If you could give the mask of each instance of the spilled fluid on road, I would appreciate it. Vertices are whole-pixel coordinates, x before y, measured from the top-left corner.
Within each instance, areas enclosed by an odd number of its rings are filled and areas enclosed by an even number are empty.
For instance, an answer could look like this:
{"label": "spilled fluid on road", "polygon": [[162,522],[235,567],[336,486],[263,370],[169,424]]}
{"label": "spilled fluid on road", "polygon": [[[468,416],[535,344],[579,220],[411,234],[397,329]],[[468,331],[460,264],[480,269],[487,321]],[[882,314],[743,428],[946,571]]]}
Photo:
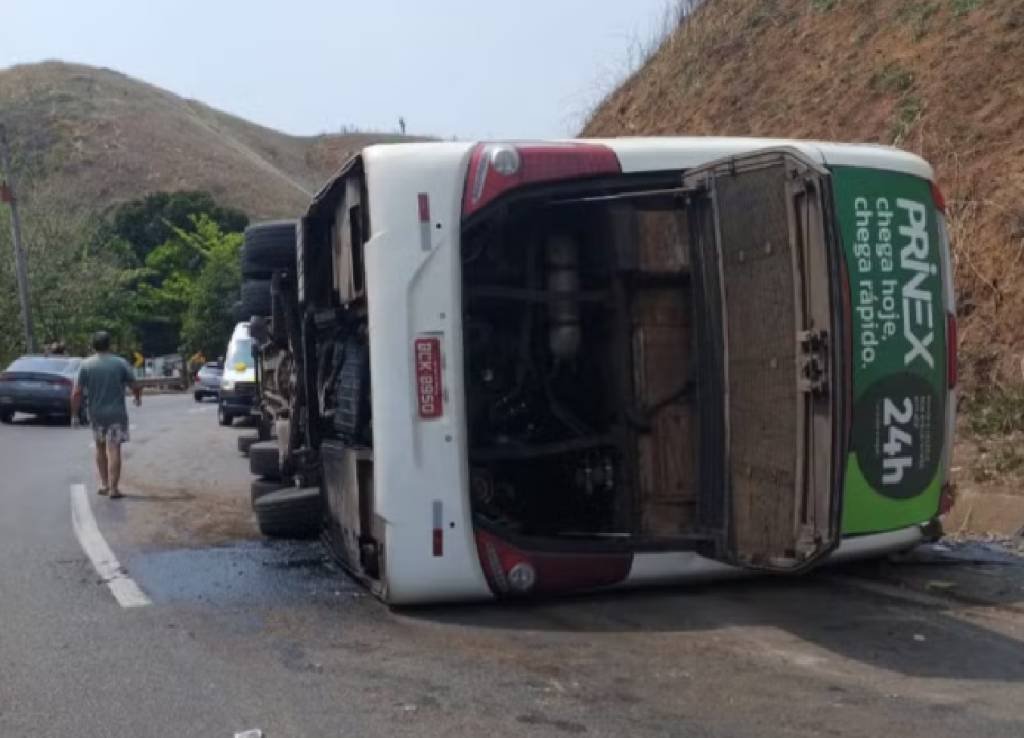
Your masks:
{"label": "spilled fluid on road", "polygon": [[278,542],[245,542],[227,546],[199,549],[183,549],[152,552],[139,552],[123,557],[122,563],[129,573],[155,603],[184,602],[227,604],[277,605],[291,601],[327,600],[362,592],[362,588],[332,562],[320,541],[282,541]]}

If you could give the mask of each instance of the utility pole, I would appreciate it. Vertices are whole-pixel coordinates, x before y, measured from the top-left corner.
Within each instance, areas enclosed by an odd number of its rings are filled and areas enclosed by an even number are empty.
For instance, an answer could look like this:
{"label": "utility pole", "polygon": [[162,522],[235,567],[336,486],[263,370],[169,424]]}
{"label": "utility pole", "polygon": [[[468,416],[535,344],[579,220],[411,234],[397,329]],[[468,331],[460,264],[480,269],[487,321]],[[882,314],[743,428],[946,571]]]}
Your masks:
{"label": "utility pole", "polygon": [[0,124],[0,169],[6,179],[0,179],[0,201],[7,202],[11,212],[11,230],[21,314],[25,335],[26,350],[30,353],[36,352],[36,347],[29,295],[29,290],[26,255],[21,242],[21,232],[13,172],[11,168],[6,129]]}

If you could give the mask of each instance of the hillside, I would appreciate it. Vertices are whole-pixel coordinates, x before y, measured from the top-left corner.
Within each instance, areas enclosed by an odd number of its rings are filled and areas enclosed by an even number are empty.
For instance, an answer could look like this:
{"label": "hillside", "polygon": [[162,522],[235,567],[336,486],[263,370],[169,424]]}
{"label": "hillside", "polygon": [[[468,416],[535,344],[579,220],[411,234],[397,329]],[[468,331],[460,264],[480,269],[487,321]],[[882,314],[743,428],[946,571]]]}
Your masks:
{"label": "hillside", "polygon": [[350,134],[296,137],[268,129],[108,69],[54,62],[0,69],[0,122],[7,125],[12,146],[29,190],[22,195],[30,198],[33,191],[72,193],[75,204],[94,210],[153,191],[185,189],[209,190],[219,202],[242,209],[255,219],[292,215],[302,210],[319,187],[351,152],[369,143],[417,139],[385,134]]}
{"label": "hillside", "polygon": [[669,35],[650,60],[597,107],[583,135],[701,134],[778,136],[892,143],[922,154],[934,164],[949,203],[960,311],[962,374],[967,389],[1024,382],[1024,135],[1024,5],[1016,0],[708,0]]}

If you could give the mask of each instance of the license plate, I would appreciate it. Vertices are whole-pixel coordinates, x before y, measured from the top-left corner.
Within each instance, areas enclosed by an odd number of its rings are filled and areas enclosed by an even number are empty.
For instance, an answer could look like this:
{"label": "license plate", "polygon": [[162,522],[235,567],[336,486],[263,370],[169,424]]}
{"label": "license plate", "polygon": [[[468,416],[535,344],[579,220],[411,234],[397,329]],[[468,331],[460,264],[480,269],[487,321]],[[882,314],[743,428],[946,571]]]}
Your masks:
{"label": "license plate", "polygon": [[19,389],[33,389],[31,390],[46,388],[46,384],[42,382],[28,381],[23,381],[18,383]]}
{"label": "license plate", "polygon": [[440,338],[435,336],[417,337],[414,342],[414,352],[417,404],[419,418],[428,420],[439,418],[443,413],[443,403]]}

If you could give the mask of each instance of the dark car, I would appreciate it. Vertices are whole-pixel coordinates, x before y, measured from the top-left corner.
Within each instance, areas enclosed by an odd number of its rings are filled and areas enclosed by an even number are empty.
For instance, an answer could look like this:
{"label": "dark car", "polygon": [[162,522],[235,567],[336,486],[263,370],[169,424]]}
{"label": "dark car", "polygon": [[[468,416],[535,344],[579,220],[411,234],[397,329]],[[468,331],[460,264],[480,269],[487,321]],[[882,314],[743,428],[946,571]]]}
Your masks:
{"label": "dark car", "polygon": [[[17,412],[46,416],[61,417],[70,423],[70,397],[83,359],[76,357],[33,355],[26,355],[17,359],[0,374],[0,422],[10,423]],[[85,407],[80,412],[80,419],[85,420]]]}
{"label": "dark car", "polygon": [[195,376],[194,395],[195,402],[200,402],[207,397],[219,398],[221,381],[224,369],[222,362],[208,362],[198,370]]}

